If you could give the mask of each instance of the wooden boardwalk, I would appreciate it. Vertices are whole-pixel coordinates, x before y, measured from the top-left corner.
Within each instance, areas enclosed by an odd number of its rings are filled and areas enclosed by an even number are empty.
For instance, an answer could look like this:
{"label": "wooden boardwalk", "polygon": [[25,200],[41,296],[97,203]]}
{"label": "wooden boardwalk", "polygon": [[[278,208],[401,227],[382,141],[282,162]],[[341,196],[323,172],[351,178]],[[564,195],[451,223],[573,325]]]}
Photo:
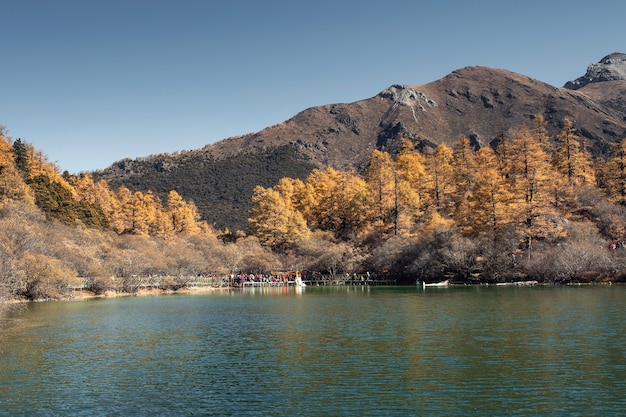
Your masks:
{"label": "wooden boardwalk", "polygon": [[[374,277],[368,277],[365,275],[350,276],[334,275],[316,275],[312,277],[304,277],[302,281],[308,286],[371,286],[392,285],[396,285],[396,280],[388,279],[382,279]],[[243,281],[237,285],[241,287],[271,287],[294,286],[295,282],[291,280],[287,281]]]}
{"label": "wooden boardwalk", "polygon": [[[273,280],[267,279],[236,282],[226,277],[154,277],[112,278],[110,284],[112,289],[124,285],[128,288],[134,290],[150,288],[175,289],[189,287],[220,287],[243,288],[266,287],[289,287],[297,285],[294,280],[277,279]],[[396,285],[396,280],[379,278],[375,276],[359,275],[314,275],[303,277],[302,281],[308,286],[369,286]],[[82,284],[68,286],[68,290],[75,291],[88,289],[87,280],[82,278]]]}
{"label": "wooden boardwalk", "polygon": [[295,281],[244,281],[236,285],[243,287],[276,287],[295,286]]}
{"label": "wooden boardwalk", "polygon": [[392,285],[396,285],[396,280],[389,279],[385,279],[363,275],[350,276],[334,275],[316,275],[318,276],[308,277],[303,280],[307,286],[371,286]]}

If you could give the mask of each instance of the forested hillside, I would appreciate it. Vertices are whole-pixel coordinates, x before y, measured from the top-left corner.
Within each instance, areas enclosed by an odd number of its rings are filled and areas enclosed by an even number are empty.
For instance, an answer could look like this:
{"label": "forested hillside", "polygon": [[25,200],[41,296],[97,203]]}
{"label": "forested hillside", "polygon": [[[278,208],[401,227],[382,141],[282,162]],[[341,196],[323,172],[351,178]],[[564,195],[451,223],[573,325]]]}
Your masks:
{"label": "forested hillside", "polygon": [[[115,187],[123,185],[135,191],[153,190],[160,195],[174,189],[187,199],[195,202],[203,219],[221,229],[244,230],[250,198],[255,185],[274,186],[281,177],[304,179],[314,168],[355,169],[362,173],[373,150],[383,150],[395,156],[399,150],[401,138],[411,140],[420,151],[431,152],[441,143],[451,146],[459,136],[466,136],[475,147],[495,147],[521,127],[531,125],[536,115],[543,115],[545,132],[553,137],[561,130],[565,118],[571,120],[573,129],[585,140],[586,149],[594,156],[606,158],[613,144],[626,135],[626,107],[623,102],[626,80],[613,77],[608,82],[594,74],[588,75],[593,81],[578,89],[558,88],[510,71],[485,67],[465,67],[428,84],[414,86],[393,85],[373,97],[355,102],[332,104],[305,109],[283,123],[268,127],[256,133],[226,139],[200,149],[168,155],[157,155],[135,160],[124,160],[93,174],[95,179],[105,179]],[[626,67],[626,60],[619,62]]]}
{"label": "forested hillside", "polygon": [[133,192],[124,186],[113,190],[105,181],[94,181],[90,175],[75,176],[59,172],[58,167],[47,161],[45,154],[19,139],[11,139],[3,126],[0,130],[0,304],[10,298],[27,299],[56,299],[71,296],[73,288],[85,288],[97,295],[111,290],[134,294],[147,278],[159,280],[163,288],[179,289],[192,277],[227,277],[242,270],[261,271],[280,268],[280,261],[269,251],[261,247],[256,239],[239,236],[237,242],[224,243],[213,229],[200,219],[195,205],[183,199],[172,189],[162,199],[151,191]]}
{"label": "forested hillside", "polygon": [[116,163],[114,172],[119,175],[106,175],[102,172],[94,172],[92,177],[105,179],[111,187],[125,186],[134,191],[152,190],[158,197],[165,198],[171,190],[175,190],[180,194],[186,196],[195,202],[199,212],[207,223],[219,229],[246,230],[246,213],[250,207],[250,196],[256,185],[269,186],[274,185],[283,175],[303,179],[314,167],[308,158],[298,153],[290,146],[282,146],[258,153],[243,153],[217,160],[208,152],[191,152],[174,155],[165,154],[148,158],[133,160],[127,159]]}
{"label": "forested hillside", "polygon": [[533,278],[542,281],[561,282],[599,280],[620,280],[625,272],[624,242],[626,238],[626,139],[617,142],[606,159],[594,159],[569,119],[563,120],[561,131],[553,136],[548,135],[543,118],[539,115],[532,126],[522,127],[494,149],[490,147],[474,148],[467,137],[462,136],[451,146],[444,144],[425,154],[417,151],[411,141],[404,139],[396,157],[384,151],[374,150],[363,174],[330,168],[314,171],[305,181],[284,178],[273,188],[256,187],[253,199],[254,205],[250,215],[250,233],[259,238],[261,244],[280,253],[306,251],[313,247],[330,252],[313,263],[317,269],[347,272],[354,270],[368,270],[435,281],[444,275],[460,282],[479,282]]}

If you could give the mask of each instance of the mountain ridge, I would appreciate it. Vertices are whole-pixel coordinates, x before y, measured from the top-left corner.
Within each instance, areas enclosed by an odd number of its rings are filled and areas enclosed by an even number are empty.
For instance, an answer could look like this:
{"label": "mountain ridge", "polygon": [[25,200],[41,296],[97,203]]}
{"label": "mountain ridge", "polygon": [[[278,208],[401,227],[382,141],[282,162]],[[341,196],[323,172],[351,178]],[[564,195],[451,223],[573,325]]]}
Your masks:
{"label": "mountain ridge", "polygon": [[[288,136],[293,146],[302,150],[323,166],[342,168],[355,165],[353,159],[357,159],[357,166],[377,146],[385,145],[391,139],[397,139],[400,132],[413,139],[435,144],[453,142],[461,133],[475,139],[481,146],[486,146],[502,133],[502,129],[515,128],[530,122],[538,114],[545,114],[550,133],[557,133],[564,117],[571,117],[585,138],[601,142],[598,148],[603,149],[608,136],[611,142],[626,132],[624,121],[624,108],[599,102],[605,92],[595,93],[596,85],[576,90],[558,88],[526,76],[505,70],[474,66],[456,70],[439,80],[423,85],[393,85],[372,97],[351,103],[328,104],[303,110],[287,121],[252,134],[231,138],[213,145],[209,148],[214,156],[233,155],[243,150],[262,149],[277,145],[276,140],[283,144],[283,139]],[[358,141],[368,149],[359,156],[341,152],[334,158],[323,153],[328,151],[329,139],[339,136],[342,141]],[[479,117],[466,118],[476,103],[486,109]],[[376,131],[376,144],[371,140],[358,140],[363,131]],[[599,113],[604,119],[600,125],[596,120]],[[572,101],[566,105],[558,105],[563,100]],[[303,127],[309,127],[309,132],[303,132]],[[439,111],[443,106],[448,112]],[[625,82],[615,81],[619,86]]]}
{"label": "mountain ridge", "polygon": [[[118,161],[106,169],[92,173],[96,179],[103,178],[113,186],[124,185],[134,190],[152,189],[158,194],[174,188],[185,198],[195,201],[203,218],[219,228],[245,229],[249,202],[254,185],[273,186],[280,177],[290,175],[303,179],[313,168],[361,169],[365,167],[368,157],[374,149],[384,149],[392,153],[396,151],[400,138],[410,139],[420,150],[427,151],[442,143],[450,144],[462,135],[467,136],[475,147],[493,146],[523,125],[531,125],[537,114],[544,117],[548,132],[552,137],[561,129],[565,118],[571,119],[577,132],[587,140],[590,149],[596,157],[605,155],[611,144],[626,135],[625,80],[618,79],[590,82],[577,88],[555,87],[535,79],[506,70],[480,66],[468,66],[454,71],[438,80],[422,85],[392,85],[372,97],[349,103],[335,103],[305,109],[286,121],[250,134],[228,138],[202,148],[178,154],[164,154],[133,160]],[[248,165],[257,167],[252,179],[242,162],[245,158]],[[236,166],[241,169],[218,172],[218,166]],[[219,187],[220,181],[228,181],[238,184],[231,187]],[[212,190],[207,187],[207,182],[216,185]]]}

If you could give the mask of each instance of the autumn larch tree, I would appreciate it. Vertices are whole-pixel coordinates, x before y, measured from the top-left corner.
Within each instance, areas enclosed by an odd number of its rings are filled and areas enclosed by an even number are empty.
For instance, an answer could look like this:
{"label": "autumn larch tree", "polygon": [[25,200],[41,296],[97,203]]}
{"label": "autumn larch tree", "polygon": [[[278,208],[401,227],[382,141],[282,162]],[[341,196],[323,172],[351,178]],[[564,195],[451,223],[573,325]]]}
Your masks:
{"label": "autumn larch tree", "polygon": [[9,138],[5,137],[0,128],[0,201],[7,200],[22,201],[30,204],[34,204],[34,196],[32,190],[26,185],[23,173],[17,169],[15,162],[15,154]]}
{"label": "autumn larch tree", "polygon": [[368,188],[366,182],[359,176],[351,171],[339,171],[332,168],[328,168],[324,170],[313,170],[305,181],[307,192],[313,193],[306,198],[314,205],[311,209],[307,211],[307,222],[312,230],[319,230],[330,231],[339,239],[348,240],[365,232],[368,224]]}
{"label": "autumn larch tree", "polygon": [[590,153],[586,151],[583,146],[583,139],[575,133],[572,120],[565,117],[563,127],[560,132],[556,137],[556,146],[552,161],[553,164],[558,171],[567,178],[569,185],[573,187],[594,184],[595,182],[595,176]]}
{"label": "autumn larch tree", "polygon": [[476,183],[476,179],[480,171],[475,160],[475,153],[470,145],[469,138],[462,136],[453,144],[453,167],[452,174],[455,185],[454,194],[455,210],[454,217],[458,225],[462,224],[468,227],[475,223],[475,213],[470,204]]}
{"label": "autumn larch tree", "polygon": [[395,161],[395,169],[397,182],[399,206],[398,209],[398,221],[400,232],[407,233],[416,225],[423,213],[424,208],[428,203],[428,194],[426,190],[425,184],[429,182],[429,174],[426,169],[425,158],[421,153],[416,150],[411,142],[405,139],[401,139],[400,151]]}
{"label": "autumn larch tree", "polygon": [[515,136],[508,149],[507,159],[505,163],[505,171],[515,197],[511,210],[516,213],[518,226],[525,237],[529,258],[531,254],[532,241],[537,238],[544,239],[554,238],[562,235],[562,225],[560,219],[560,213],[555,209],[551,185],[559,178],[559,174],[550,165],[549,158],[540,143],[529,128],[523,126]]}
{"label": "autumn larch tree", "polygon": [[488,236],[492,239],[496,239],[502,230],[513,223],[515,219],[514,210],[510,209],[513,199],[513,195],[506,180],[501,173],[496,155],[492,148],[484,147],[475,153],[475,163],[478,168],[473,179],[472,191],[467,199],[468,209],[472,216],[466,216],[456,219],[459,226],[463,232],[479,236],[483,235]]}
{"label": "autumn larch tree", "polygon": [[305,220],[300,212],[294,209],[289,195],[283,195],[274,188],[265,188],[257,185],[254,190],[252,199],[253,205],[250,211],[248,222],[250,234],[257,237],[263,246],[282,252],[292,247],[297,241],[305,239],[311,234]]}
{"label": "autumn larch tree", "polygon": [[623,206],[626,206],[626,136],[613,145],[611,154],[606,162],[601,168],[601,186],[606,192],[610,200]]}
{"label": "autumn larch tree", "polygon": [[456,189],[453,163],[454,159],[453,150],[445,144],[440,144],[432,154],[427,157],[426,161],[426,165],[430,174],[430,181],[428,185],[434,207],[443,216],[451,217],[454,211],[454,196]]}
{"label": "autumn larch tree", "polygon": [[364,178],[368,186],[369,201],[369,205],[374,226],[379,229],[383,234],[388,233],[392,225],[397,232],[397,217],[399,209],[398,194],[398,182],[394,166],[389,153],[375,149],[369,157],[368,165],[364,174]]}
{"label": "autumn larch tree", "polygon": [[199,221],[200,217],[197,208],[193,202],[186,202],[176,190],[171,190],[168,195],[165,211],[168,215],[171,222],[171,229],[176,234],[194,235],[200,231]]}

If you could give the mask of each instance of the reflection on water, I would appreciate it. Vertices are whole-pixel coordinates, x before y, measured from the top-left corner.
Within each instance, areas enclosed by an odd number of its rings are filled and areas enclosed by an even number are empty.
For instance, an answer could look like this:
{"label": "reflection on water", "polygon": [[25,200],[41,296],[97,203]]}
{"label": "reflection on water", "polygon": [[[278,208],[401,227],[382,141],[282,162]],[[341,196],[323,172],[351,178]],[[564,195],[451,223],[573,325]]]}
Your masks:
{"label": "reflection on water", "polygon": [[309,287],[297,292],[293,287],[255,288],[207,295],[143,297],[83,302],[32,304],[27,312],[6,323],[0,336],[0,415],[126,416],[131,415],[300,416],[435,416],[620,415],[626,407],[622,394],[626,384],[626,324],[626,289],[620,286],[579,288],[552,287],[518,288],[468,287],[424,290],[416,287]]}

